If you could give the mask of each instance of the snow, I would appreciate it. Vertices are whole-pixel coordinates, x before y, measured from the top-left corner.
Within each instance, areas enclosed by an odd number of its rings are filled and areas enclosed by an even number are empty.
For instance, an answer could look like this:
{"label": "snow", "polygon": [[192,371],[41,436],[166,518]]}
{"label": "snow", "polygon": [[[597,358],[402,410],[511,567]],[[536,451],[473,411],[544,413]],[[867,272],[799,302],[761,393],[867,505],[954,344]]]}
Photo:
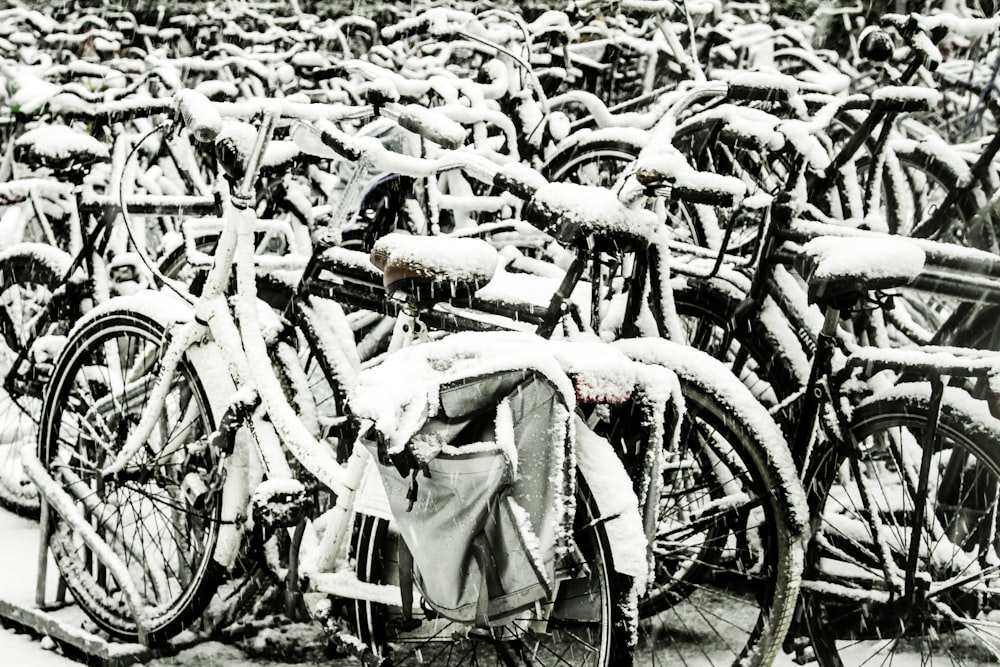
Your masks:
{"label": "snow", "polygon": [[[628,237],[651,239],[662,225],[655,212],[642,209],[633,210],[625,207],[613,192],[605,188],[568,183],[550,183],[535,192],[531,202],[532,206],[556,218],[561,228],[571,230],[575,234],[620,234]],[[561,230],[548,230],[558,235]]]}
{"label": "snow", "polygon": [[944,11],[931,16],[921,16],[919,22],[926,29],[932,29],[937,26],[945,26],[949,32],[968,37],[986,36],[996,34],[1000,29],[1000,17],[976,18],[960,17]]}
{"label": "snow", "polygon": [[72,263],[72,259],[67,253],[52,245],[44,243],[23,242],[9,245],[0,250],[0,263],[6,262],[14,258],[25,256],[29,256],[48,268],[55,276],[64,276]]}
{"label": "snow", "polygon": [[632,510],[638,502],[631,490],[631,482],[620,460],[605,439],[593,432],[579,417],[575,417],[575,436],[577,464],[588,483],[599,509],[612,551],[615,569],[619,572],[634,577],[634,588],[639,591],[645,590],[650,572],[647,557],[647,541],[639,515]]}
{"label": "snow", "polygon": [[499,260],[497,252],[491,245],[479,239],[446,237],[416,236],[398,233],[392,233],[378,239],[371,250],[372,261],[384,271],[386,284],[393,282],[393,277],[412,275],[443,281],[468,282],[486,282],[494,275]]}
{"label": "snow", "polygon": [[721,362],[700,351],[663,339],[630,339],[618,341],[612,344],[631,358],[649,364],[659,364],[674,372],[684,381],[695,382],[705,390],[713,393],[719,402],[734,414],[739,414],[741,422],[747,425],[767,455],[766,463],[778,480],[780,488],[773,489],[785,497],[791,510],[790,522],[794,529],[804,529],[808,513],[804,494],[796,467],[781,431],[773,419],[745,386],[733,377],[731,370]]}
{"label": "snow", "polygon": [[691,167],[686,157],[671,147],[667,147],[656,155],[642,156],[635,166],[639,174],[645,170],[657,172],[665,178],[668,184],[701,192],[714,192],[732,197],[735,206],[746,192],[746,184],[736,177],[717,174],[710,172],[698,171]]}
{"label": "snow", "polygon": [[[379,368],[362,374],[362,387],[372,395],[355,394],[351,399],[367,405],[376,421],[400,440],[424,414],[434,411],[438,376],[538,364],[557,383],[567,400],[617,402],[642,391],[659,406],[677,399],[676,375],[712,385],[733,412],[750,422],[757,437],[772,444],[766,450],[801,521],[803,511],[778,431],[741,391],[734,389],[718,364],[712,364],[688,350],[652,341],[627,341],[617,345],[548,343],[543,345],[526,336],[503,334],[491,337],[456,337],[434,348],[434,353],[404,351],[378,376]],[[577,423],[577,459],[587,471],[603,514],[616,516],[607,523],[619,569],[643,577],[647,563],[636,556],[646,550],[640,526],[635,524],[627,476],[606,444]],[[658,220],[644,212],[629,212],[601,191],[551,185],[517,162],[503,169],[538,192],[535,203],[590,231],[614,230],[652,239]],[[900,247],[869,238],[853,243],[838,239],[810,242],[805,249],[819,261],[821,276],[913,277],[923,263],[927,245]],[[401,263],[419,262],[454,280],[486,279],[494,274],[496,255],[482,246],[411,237],[386,240],[384,250]],[[724,105],[712,113],[725,114],[730,129],[775,148],[789,142],[819,170],[830,161],[807,121],[784,120]],[[439,7],[410,22],[430,33],[451,36],[459,27],[482,39],[505,41],[520,34],[482,23],[474,14]],[[344,350],[338,361],[343,386],[353,385],[360,366],[341,308],[314,301],[308,315],[331,318],[339,325],[333,333],[323,331],[322,345],[329,351]],[[22,75],[13,82],[11,106],[25,112],[59,102],[84,111],[88,103],[40,79]],[[190,321],[190,308],[181,300],[152,299],[146,293],[129,302],[117,301],[94,310],[84,322],[121,303],[159,320]],[[176,96],[200,139],[211,139],[221,127],[216,108],[196,93],[184,91]],[[650,136],[636,128],[649,114],[601,115],[600,123],[627,125],[589,133],[589,139],[618,137],[643,146]],[[973,359],[943,348],[920,356],[908,351],[892,351],[887,358],[894,363],[929,364],[947,363],[986,367],[993,359]],[[996,34],[1000,19],[977,21],[944,13],[920,20],[925,27],[939,25],[966,36]],[[209,642],[189,651],[177,664],[245,665],[247,655]],[[71,150],[99,151],[84,135],[66,136],[60,131],[42,136],[35,147],[48,156],[61,157]],[[660,157],[645,164],[677,174],[678,184],[736,191],[737,185],[713,174],[695,176]],[[410,81],[408,91],[422,96],[432,89],[457,106],[461,88],[469,100],[476,94],[464,82],[439,77],[433,81]],[[796,83],[789,77],[758,71],[725,73],[730,83],[795,92]],[[257,303],[241,304],[242,314],[262,339],[272,339],[282,323]],[[381,157],[381,166],[414,174],[427,173],[432,164],[388,155],[359,139],[358,147]],[[406,117],[451,144],[465,137],[445,115],[418,119],[412,115]],[[118,48],[120,35],[106,29],[62,35],[52,39],[77,42],[94,37],[91,47],[100,52]],[[231,48],[232,61],[264,78],[283,78],[291,73],[286,63],[261,64]],[[938,94],[927,89],[882,88],[874,98],[934,103]],[[54,652],[29,653],[27,648],[3,646],[4,656],[14,664],[47,665]],[[509,83],[505,67],[498,59],[487,63],[491,87],[479,93],[486,100]],[[981,404],[961,403],[976,416],[974,427],[994,441],[1000,434]],[[800,368],[805,366],[800,347],[786,328],[775,326],[772,334]],[[207,380],[214,402],[247,398],[254,391],[232,398],[228,378]],[[291,145],[274,143],[265,162],[276,165],[294,154]],[[307,439],[290,428],[292,415],[275,415],[276,426],[293,442]],[[537,24],[573,31],[563,13],[549,12]],[[21,248],[37,255],[53,267],[65,265],[64,258],[45,248]],[[256,35],[233,27],[227,34],[260,43],[270,40],[278,31]],[[374,85],[388,91],[404,79],[376,73]],[[293,57],[299,65],[324,66],[317,54],[299,52]],[[250,367],[262,362],[256,337],[247,342]],[[256,102],[230,107],[228,112],[246,116],[262,106]],[[902,396],[919,396],[922,388],[902,386],[889,391]],[[34,23],[55,31],[57,23],[33,11]],[[237,89],[219,82],[204,82],[202,92]],[[434,60],[430,56],[405,63],[416,71]],[[8,34],[11,42],[23,44],[34,40],[24,33]],[[160,31],[161,39],[183,35],[179,27]],[[537,108],[524,108],[531,124],[542,118]],[[270,627],[257,633],[259,643],[266,643],[274,632]],[[699,3],[701,12],[721,11],[721,4]],[[94,77],[106,74],[96,66],[78,69]],[[340,26],[325,26],[332,40],[343,34]],[[519,285],[544,305],[539,289]],[[666,3],[637,0],[625,4],[649,7]],[[247,379],[255,374],[241,365],[232,370]],[[202,313],[220,312],[225,303],[207,305]],[[107,28],[106,21],[94,19],[83,27]],[[966,401],[965,397],[948,390],[948,400]],[[283,481],[271,481],[272,492],[285,488]],[[360,582],[338,581],[341,590]],[[243,344],[233,336],[224,342],[236,346]],[[936,47],[925,42],[926,51],[937,54]],[[387,587],[387,601],[399,603]],[[353,258],[368,269],[367,258]],[[776,307],[769,302],[768,322]],[[247,454],[238,447],[233,459]],[[248,134],[240,143],[248,151]],[[181,83],[179,74],[165,78]]]}
{"label": "snow", "polygon": [[802,246],[802,252],[814,262],[810,280],[818,282],[856,277],[874,286],[887,282],[893,287],[910,282],[923,270],[925,253],[919,246],[900,237],[872,238],[859,239],[855,238],[826,236],[812,239]]}
{"label": "snow", "polygon": [[88,153],[98,158],[107,159],[111,156],[107,144],[96,139],[91,135],[64,125],[45,125],[23,133],[15,140],[15,144],[21,146],[30,145],[35,153],[49,158],[60,159],[70,157],[73,153],[81,154]]}
{"label": "snow", "polygon": [[883,86],[872,92],[872,100],[904,101],[921,102],[925,104],[927,108],[932,108],[940,102],[941,97],[941,93],[935,89],[922,86]]}

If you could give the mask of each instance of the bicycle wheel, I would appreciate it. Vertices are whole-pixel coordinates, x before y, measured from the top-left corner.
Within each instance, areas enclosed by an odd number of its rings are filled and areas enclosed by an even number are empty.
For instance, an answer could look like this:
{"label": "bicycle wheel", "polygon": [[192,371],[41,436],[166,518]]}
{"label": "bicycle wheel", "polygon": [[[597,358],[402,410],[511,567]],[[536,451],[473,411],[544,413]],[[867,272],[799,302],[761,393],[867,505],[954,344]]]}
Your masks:
{"label": "bicycle wheel", "polygon": [[[447,665],[517,664],[585,666],[589,665],[622,666],[631,664],[629,647],[632,630],[626,610],[631,589],[631,579],[614,571],[608,539],[593,500],[584,481],[578,478],[577,513],[574,524],[577,552],[583,563],[570,578],[560,583],[555,600],[540,601],[536,608],[502,626],[482,630],[455,623],[414,610],[414,618],[420,621],[419,627],[407,629],[399,609],[362,601],[356,604],[357,637],[391,660],[393,667],[414,664]],[[359,580],[380,583],[398,583],[397,534],[386,520],[358,514],[357,531],[352,547]]]}
{"label": "bicycle wheel", "polygon": [[36,486],[25,476],[21,462],[21,447],[36,442],[42,393],[48,374],[45,365],[52,363],[49,359],[37,364],[27,357],[17,369],[13,367],[32,335],[54,331],[60,323],[48,323],[55,326],[40,327],[37,319],[49,303],[71,261],[69,256],[49,246],[21,244],[9,249],[0,256],[0,373],[4,381],[4,389],[0,390],[0,505],[22,516],[37,519],[39,504]]}
{"label": "bicycle wheel", "polygon": [[[677,444],[667,449],[654,546],[655,578],[646,597],[640,600],[640,619],[636,662],[648,665],[769,665],[778,653],[792,618],[797,598],[802,560],[801,538],[803,513],[796,505],[788,488],[796,483],[790,467],[790,457],[776,455],[782,438],[773,423],[766,429],[767,415],[739,383],[707,381],[695,367],[678,368],[686,409]],[[710,359],[695,366],[726,372]]]}
{"label": "bicycle wheel", "polygon": [[[723,114],[716,115],[710,110],[701,114],[695,114],[681,124],[672,140],[673,145],[684,155],[691,166],[698,170],[738,178],[746,184],[747,195],[762,193],[774,194],[788,189],[790,178],[796,163],[803,158],[790,145],[776,150],[765,142],[765,138],[742,135]],[[730,210],[712,209],[715,220],[698,219],[700,230],[693,236],[694,242],[703,247],[720,248],[725,233],[729,233],[728,251],[734,253],[750,253],[754,247],[761,225],[761,211],[740,206]],[[759,109],[745,108],[746,112],[761,120],[761,127],[766,129],[768,123],[778,123],[776,118]],[[696,211],[706,208],[695,206]]]}
{"label": "bicycle wheel", "polygon": [[[828,447],[839,471],[822,504],[820,531],[815,539],[802,595],[816,656],[822,666],[894,663],[976,665],[995,661],[1000,653],[1000,565],[997,561],[1000,457],[995,450],[999,428],[983,406],[958,390],[947,390],[939,427],[932,445],[923,449],[929,406],[925,384],[923,393],[903,385],[885,398],[861,403],[853,416],[852,431],[858,443],[851,457]],[[918,473],[922,453],[931,457],[930,477],[914,572],[916,585],[908,594],[904,581],[913,533]],[[893,572],[886,572],[878,556],[881,548],[893,562]],[[879,541],[868,512],[884,527]],[[867,510],[861,494],[868,493]]]}
{"label": "bicycle wheel", "polygon": [[[934,152],[935,143],[901,142],[894,146],[894,151],[909,187],[905,189],[907,200],[897,207],[903,211],[912,211],[912,219],[902,221],[897,232],[989,250],[995,250],[997,230],[976,228],[970,224],[979,210],[989,199],[989,193],[996,191],[995,177],[990,174],[983,178],[969,182],[969,174]],[[963,191],[949,210],[939,229],[929,229],[926,223],[951,190]]]}
{"label": "bicycle wheel", "polygon": [[[163,643],[197,618],[213,594],[224,569],[211,557],[219,534],[223,469],[221,455],[207,441],[217,420],[196,364],[188,354],[182,361],[171,384],[160,420],[144,447],[121,473],[105,477],[101,471],[117,454],[145,408],[156,379],[154,374],[165,346],[166,326],[148,314],[123,309],[109,310],[83,324],[70,339],[58,363],[43,401],[38,456],[50,475],[76,502],[76,507],[124,563],[143,601],[149,644]],[[53,513],[49,548],[66,584],[81,607],[99,627],[116,639],[136,642],[139,630],[120,586],[85,544],[75,524]]]}
{"label": "bicycle wheel", "polygon": [[643,146],[636,143],[624,141],[618,138],[610,139],[600,137],[589,137],[563,145],[547,160],[541,171],[550,182],[564,182],[611,187],[625,170],[638,156]]}
{"label": "bicycle wheel", "polygon": [[[740,322],[735,313],[743,298],[709,280],[687,278],[674,282],[673,292],[675,308],[687,335],[686,343],[705,352],[726,364],[762,405],[771,409],[804,386],[809,358],[805,348],[792,331],[790,325],[779,324],[781,317],[751,312],[751,323]],[[786,409],[771,413],[789,435],[794,418]],[[761,307],[769,312],[778,310],[778,306],[768,298]]]}

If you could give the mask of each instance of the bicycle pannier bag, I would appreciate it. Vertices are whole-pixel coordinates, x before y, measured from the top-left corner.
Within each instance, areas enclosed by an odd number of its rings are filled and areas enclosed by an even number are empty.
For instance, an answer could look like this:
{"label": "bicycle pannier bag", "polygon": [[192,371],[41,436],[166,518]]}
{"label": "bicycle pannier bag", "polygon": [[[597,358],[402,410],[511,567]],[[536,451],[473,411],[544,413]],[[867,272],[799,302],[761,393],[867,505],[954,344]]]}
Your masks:
{"label": "bicycle pannier bag", "polygon": [[438,411],[425,421],[403,450],[390,456],[385,447],[369,442],[377,451],[379,472],[403,541],[414,559],[414,580],[428,606],[448,619],[481,625],[499,624],[552,592],[557,551],[573,499],[573,477],[567,471],[571,465],[568,409],[563,396],[548,378],[535,370],[518,369],[453,380],[440,386]]}

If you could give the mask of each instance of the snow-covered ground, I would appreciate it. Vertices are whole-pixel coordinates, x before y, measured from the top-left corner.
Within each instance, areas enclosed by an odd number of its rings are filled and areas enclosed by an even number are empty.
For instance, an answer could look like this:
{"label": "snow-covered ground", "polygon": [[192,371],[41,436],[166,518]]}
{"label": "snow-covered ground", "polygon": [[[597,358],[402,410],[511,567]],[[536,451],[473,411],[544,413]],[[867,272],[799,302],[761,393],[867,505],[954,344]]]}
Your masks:
{"label": "snow-covered ground", "polygon": [[[323,665],[327,667],[345,667],[357,665],[356,661],[349,659],[331,659],[324,655],[322,637],[318,628],[308,624],[295,624],[282,627],[268,627],[231,644],[214,641],[204,641],[185,648],[175,655],[155,658],[147,663],[150,667],[245,667],[249,664],[259,667],[286,667],[292,665]],[[29,606],[36,579],[35,557],[37,550],[37,533],[32,522],[18,518],[0,509],[0,539],[4,545],[0,553],[0,596],[14,595],[27,596]],[[51,640],[29,636],[9,628],[0,628],[0,667],[75,667],[81,663],[63,655],[59,647]],[[917,656],[894,656],[893,667],[909,667],[921,664]],[[663,667],[663,660],[652,663],[637,656],[636,667]],[[780,656],[774,664],[781,667],[794,667],[789,656]]]}

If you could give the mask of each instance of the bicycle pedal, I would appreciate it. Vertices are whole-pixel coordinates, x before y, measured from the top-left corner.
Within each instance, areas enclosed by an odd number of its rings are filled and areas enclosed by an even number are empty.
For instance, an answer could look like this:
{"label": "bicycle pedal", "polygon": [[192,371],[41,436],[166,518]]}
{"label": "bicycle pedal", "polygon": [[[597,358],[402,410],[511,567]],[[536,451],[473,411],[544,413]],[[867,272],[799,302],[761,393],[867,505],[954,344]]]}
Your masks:
{"label": "bicycle pedal", "polygon": [[298,479],[282,479],[280,480],[266,480],[257,486],[253,494],[252,505],[252,510],[254,521],[268,528],[294,526],[306,516],[309,506],[310,498],[304,486]]}
{"label": "bicycle pedal", "polygon": [[794,638],[786,638],[784,649],[787,653],[793,653],[792,661],[796,664],[801,665],[805,665],[817,662],[815,652],[809,639],[805,637],[796,637]]}

